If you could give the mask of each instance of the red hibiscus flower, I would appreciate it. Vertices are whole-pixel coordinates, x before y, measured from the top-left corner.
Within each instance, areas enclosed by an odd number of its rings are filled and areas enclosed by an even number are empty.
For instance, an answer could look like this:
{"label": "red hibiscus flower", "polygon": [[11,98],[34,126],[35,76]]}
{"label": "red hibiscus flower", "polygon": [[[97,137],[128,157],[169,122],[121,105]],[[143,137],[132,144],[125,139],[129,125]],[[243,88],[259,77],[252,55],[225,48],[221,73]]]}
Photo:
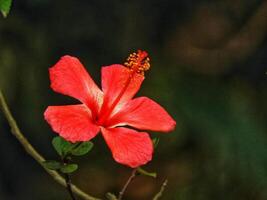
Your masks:
{"label": "red hibiscus flower", "polygon": [[[51,88],[56,92],[73,97],[79,100],[82,104],[59,106],[49,106],[44,113],[45,118],[55,132],[65,139],[71,142],[86,141],[90,140],[96,136],[100,132],[101,132],[114,157],[117,162],[134,168],[145,164],[152,159],[153,145],[149,135],[145,132],[138,132],[134,129],[168,132],[174,129],[176,123],[168,113],[159,105],[152,100],[146,97],[140,97],[132,99],[139,89],[144,79],[144,72],[150,67],[149,60],[147,53],[140,50],[136,53],[131,54],[124,65],[114,64],[109,66],[103,67],[101,71],[102,77],[102,90],[99,89],[86,70],[77,58],[69,56],[62,57],[53,67],[49,69],[51,84]],[[134,127],[135,129],[127,128]]]}

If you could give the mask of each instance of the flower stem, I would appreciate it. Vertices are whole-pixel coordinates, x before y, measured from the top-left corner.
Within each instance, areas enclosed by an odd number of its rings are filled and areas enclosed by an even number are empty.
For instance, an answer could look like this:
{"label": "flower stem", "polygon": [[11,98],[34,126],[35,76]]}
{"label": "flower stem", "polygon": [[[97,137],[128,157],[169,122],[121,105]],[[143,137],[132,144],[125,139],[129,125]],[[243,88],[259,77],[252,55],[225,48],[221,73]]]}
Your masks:
{"label": "flower stem", "polygon": [[118,200],[122,200],[122,198],[127,188],[132,181],[136,176],[137,170],[137,168],[133,169],[133,170],[130,177],[129,177],[127,181],[120,192],[119,191],[119,195]]}
{"label": "flower stem", "polygon": [[[1,90],[0,91],[0,109],[3,111],[4,115],[8,122],[11,128],[11,132],[21,144],[24,148],[27,153],[31,156],[43,167],[46,172],[52,176],[54,180],[65,187],[67,187],[67,184],[65,180],[58,172],[50,170],[45,167],[43,163],[45,160],[35,149],[29,142],[24,135],[23,135],[16,122],[12,115]],[[101,200],[88,194],[84,192],[76,186],[72,184],[70,184],[72,187],[72,191],[80,197],[85,200]]]}
{"label": "flower stem", "polygon": [[65,174],[65,179],[67,186],[67,190],[70,195],[72,200],[76,200],[76,199],[73,193],[71,183],[70,175],[69,174]]}
{"label": "flower stem", "polygon": [[[71,181],[70,174],[66,173],[64,175],[66,184],[67,186],[66,188],[72,200],[76,200],[75,196],[74,195],[72,190],[72,186]],[[67,165],[69,163],[69,159],[66,157],[62,157],[61,159],[63,163],[63,165]],[[80,145],[79,143],[78,145]]]}

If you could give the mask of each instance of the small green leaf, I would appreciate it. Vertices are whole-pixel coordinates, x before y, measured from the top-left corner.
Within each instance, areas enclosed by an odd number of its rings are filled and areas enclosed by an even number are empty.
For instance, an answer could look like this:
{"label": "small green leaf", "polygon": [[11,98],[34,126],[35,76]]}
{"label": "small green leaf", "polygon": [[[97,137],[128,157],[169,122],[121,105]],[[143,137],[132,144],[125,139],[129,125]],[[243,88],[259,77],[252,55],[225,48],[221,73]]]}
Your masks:
{"label": "small green leaf", "polygon": [[80,143],[71,150],[71,154],[77,156],[79,156],[87,154],[93,147],[93,143],[89,141],[88,142],[84,142]]}
{"label": "small green leaf", "polygon": [[67,164],[63,165],[60,169],[60,171],[63,173],[71,173],[77,170],[78,169],[78,165],[76,164]]}
{"label": "small green leaf", "polygon": [[160,139],[158,138],[153,138],[153,141],[152,139],[153,143],[154,149],[158,146],[159,142]]}
{"label": "small green leaf", "polygon": [[64,156],[76,145],[69,142],[58,136],[56,137],[54,137],[52,141],[52,144],[54,148],[57,152],[59,155],[64,157]]}
{"label": "small green leaf", "polygon": [[137,171],[141,174],[147,176],[149,176],[155,178],[157,177],[157,173],[153,172],[148,172],[140,167],[136,169],[138,170]]}
{"label": "small green leaf", "polygon": [[6,17],[7,17],[8,14],[10,10],[12,2],[12,0],[0,0],[0,10],[5,18]]}
{"label": "small green leaf", "polygon": [[60,169],[62,165],[61,164],[60,162],[52,160],[47,160],[43,162],[43,165],[48,169],[52,170],[56,170]]}

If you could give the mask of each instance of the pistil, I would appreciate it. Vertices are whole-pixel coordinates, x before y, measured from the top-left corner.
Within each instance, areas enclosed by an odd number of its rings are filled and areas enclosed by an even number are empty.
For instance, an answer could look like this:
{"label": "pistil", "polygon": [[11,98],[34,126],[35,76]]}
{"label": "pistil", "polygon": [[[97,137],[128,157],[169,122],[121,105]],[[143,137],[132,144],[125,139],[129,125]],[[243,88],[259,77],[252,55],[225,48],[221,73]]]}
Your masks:
{"label": "pistil", "polygon": [[127,89],[131,82],[135,74],[136,73],[140,74],[143,76],[144,76],[144,72],[148,70],[150,68],[150,64],[149,62],[150,60],[148,56],[147,52],[139,50],[138,49],[137,53],[133,53],[128,57],[126,62],[124,64],[130,71],[130,72],[126,81],[119,94],[115,99],[109,108],[106,110],[105,111],[101,109],[100,116],[100,117],[97,122],[98,125],[103,125],[105,122],[109,117],[113,110],[119,102],[121,98]]}

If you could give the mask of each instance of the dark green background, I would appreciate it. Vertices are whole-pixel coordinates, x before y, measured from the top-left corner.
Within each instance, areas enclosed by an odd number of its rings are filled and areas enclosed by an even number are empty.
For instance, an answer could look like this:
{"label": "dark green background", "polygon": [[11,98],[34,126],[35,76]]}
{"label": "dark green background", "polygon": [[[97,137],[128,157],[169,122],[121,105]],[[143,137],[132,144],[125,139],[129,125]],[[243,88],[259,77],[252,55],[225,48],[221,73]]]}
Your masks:
{"label": "dark green background", "polygon": [[[129,1],[117,0],[110,1],[92,0],[60,1],[44,0],[14,1],[9,16],[5,19],[0,17],[0,87],[4,92],[13,113],[23,132],[34,146],[47,158],[56,160],[57,156],[51,145],[51,140],[55,135],[42,117],[47,105],[58,105],[76,103],[74,99],[55,93],[49,87],[48,69],[63,55],[67,54],[79,57],[97,83],[100,84],[100,72],[101,66],[117,63],[123,63],[129,54],[138,49],[149,51],[152,66],[138,95],[143,95],[153,98],[167,109],[178,123],[175,131],[167,134],[151,133],[151,136],[160,137],[160,142],[153,159],[145,168],[158,173],[158,178],[138,177],[132,184],[125,197],[130,200],[148,200],[156,193],[165,178],[170,181],[162,199],[177,200],[267,200],[267,111],[267,75],[265,75],[267,63],[267,47],[266,32],[267,22],[266,1],[256,0],[221,1],[187,0],[172,1],[168,0]],[[53,181],[35,161],[25,153],[21,146],[11,134],[7,122],[0,114],[0,200],[56,200],[69,198],[65,189]],[[73,174],[73,181],[87,192],[102,198],[107,191],[117,193],[129,175],[131,170],[114,162],[100,134],[92,141],[96,144],[90,154],[78,160],[80,170]]]}

